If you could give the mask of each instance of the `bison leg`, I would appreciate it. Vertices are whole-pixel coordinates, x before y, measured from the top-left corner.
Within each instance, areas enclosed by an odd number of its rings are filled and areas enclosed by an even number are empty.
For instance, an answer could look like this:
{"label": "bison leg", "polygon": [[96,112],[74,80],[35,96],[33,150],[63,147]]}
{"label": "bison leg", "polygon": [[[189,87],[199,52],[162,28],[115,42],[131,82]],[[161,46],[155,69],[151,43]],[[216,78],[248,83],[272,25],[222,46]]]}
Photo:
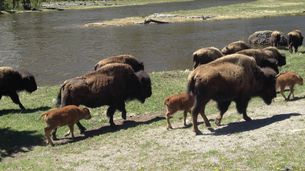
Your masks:
{"label": "bison leg", "polygon": [[280,93],[284,98],[286,101],[287,99],[284,93],[284,87],[280,87]]}
{"label": "bison leg", "polygon": [[86,130],[86,129],[79,121],[76,123],[79,129],[81,134],[84,134]]}
{"label": "bison leg", "polygon": [[46,137],[47,144],[49,144],[53,146],[54,146],[53,142],[51,138],[51,134],[52,128],[50,127],[45,127],[44,129],[45,133],[45,137]]}
{"label": "bison leg", "polygon": [[[196,99],[194,107],[192,111],[192,115],[193,127],[193,131],[194,131],[196,135],[200,135],[202,134],[200,130],[198,129],[198,125],[197,121],[199,112],[201,112],[201,115],[204,116],[205,116],[204,112],[205,106],[206,105],[208,101],[205,101],[205,102],[197,96]],[[206,125],[209,125],[209,121],[207,119],[207,123],[206,121],[205,119]],[[204,117],[202,118],[206,118],[206,119],[208,118]]]}
{"label": "bison leg", "polygon": [[186,121],[188,111],[186,110],[185,109],[184,113],[183,117],[184,115],[183,121],[185,128],[187,126]]}
{"label": "bison leg", "polygon": [[11,92],[13,93],[9,93],[11,94],[9,95],[12,101],[16,104],[18,104],[22,111],[26,110],[25,109],[23,105],[21,104],[18,94],[15,92]]}
{"label": "bison leg", "polygon": [[57,128],[55,128],[52,132],[52,139],[54,140],[58,140],[57,135],[56,137]]}
{"label": "bison leg", "polygon": [[295,53],[299,52],[298,51],[298,46],[294,46],[295,51],[294,49]]}
{"label": "bison leg", "polygon": [[294,97],[294,86],[290,86],[290,92],[287,98],[289,101],[290,99],[291,94],[292,96],[292,100]]}
{"label": "bison leg", "polygon": [[120,110],[122,112],[121,115],[124,120],[126,120],[126,115],[127,111],[126,113],[125,103],[124,102],[118,106],[118,110]]}
{"label": "bison leg", "polygon": [[217,104],[219,111],[220,109],[220,113],[216,118],[215,123],[218,127],[219,126],[221,125],[221,121],[225,112],[227,111],[229,106],[231,103],[231,101],[225,101],[223,102],[218,102]]}
{"label": "bison leg", "polygon": [[246,111],[247,109],[248,103],[250,99],[248,98],[244,98],[239,100],[236,102],[236,105],[238,112],[243,114],[243,119],[246,121],[251,121],[252,119],[248,116]]}
{"label": "bison leg", "polygon": [[109,119],[110,126],[113,127],[115,126],[115,124],[113,120],[114,113],[116,109],[114,107],[110,106],[107,110],[107,116]]}
{"label": "bison leg", "polygon": [[166,114],[165,114],[167,122],[167,130],[172,129],[173,129],[172,124],[171,126],[170,120],[172,113],[171,113],[167,110]]}
{"label": "bison leg", "polygon": [[72,125],[69,125],[70,132],[71,134],[71,136],[74,140],[74,124],[70,124]]}

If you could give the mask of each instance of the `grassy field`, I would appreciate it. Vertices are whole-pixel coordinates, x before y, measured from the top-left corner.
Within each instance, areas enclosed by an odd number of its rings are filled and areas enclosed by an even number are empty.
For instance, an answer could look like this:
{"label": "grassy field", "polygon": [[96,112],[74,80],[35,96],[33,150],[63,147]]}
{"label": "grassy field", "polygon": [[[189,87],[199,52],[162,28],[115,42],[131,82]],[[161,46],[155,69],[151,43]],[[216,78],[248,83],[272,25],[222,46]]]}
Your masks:
{"label": "grassy field", "polygon": [[[133,117],[116,129],[109,128],[105,113],[106,107],[91,109],[93,117],[90,121],[81,121],[88,129],[87,137],[79,135],[76,128],[76,140],[62,139],[55,147],[45,146],[43,134],[44,122],[38,118],[41,113],[53,107],[52,101],[58,90],[59,86],[41,87],[33,94],[20,93],[20,99],[27,109],[24,113],[20,113],[17,105],[13,104],[6,96],[0,100],[0,152],[1,156],[0,170],[85,170],[153,170],[157,169],[162,170],[281,170],[286,169],[305,170],[304,156],[304,139],[305,133],[303,116],[290,120],[284,128],[280,127],[280,121],[299,114],[289,113],[267,117],[263,112],[254,112],[265,106],[260,99],[254,99],[249,106],[250,116],[260,117],[250,127],[256,127],[253,130],[242,121],[240,114],[225,115],[223,122],[225,126],[218,129],[226,132],[218,132],[219,135],[207,135],[196,137],[190,128],[167,131],[165,127],[166,123],[163,117],[159,117],[164,111],[163,99],[167,96],[185,90],[188,71],[151,72],[153,95],[144,104],[134,101],[127,104],[128,115]],[[287,65],[280,69],[283,71],[294,71],[305,77],[304,65],[305,57],[303,47],[300,53],[292,55],[284,51],[287,55]],[[275,101],[270,107],[282,106],[293,105],[297,106],[298,101],[286,103],[279,94]],[[215,118],[216,107],[211,103],[206,110],[208,118]],[[173,119],[174,126],[181,125],[182,121],[182,113],[177,113]],[[295,96],[305,95],[305,86],[297,86]],[[225,131],[233,121],[237,127],[235,131],[229,130],[229,134]],[[61,137],[68,129],[64,127],[59,129],[58,136]],[[293,133],[285,132],[285,129],[289,130],[293,125],[298,126]],[[269,121],[270,118],[274,118],[271,125],[260,121]],[[203,126],[199,126],[205,135],[207,130]],[[120,120],[120,114],[116,113],[116,121]],[[235,109],[231,105],[230,112],[235,113]],[[269,128],[272,124],[274,127]]]}
{"label": "grassy field", "polygon": [[[136,24],[143,22],[145,17],[161,21],[172,22],[170,23],[185,22],[193,22],[204,21],[199,16],[203,16],[208,18],[208,20],[216,20],[233,19],[252,18],[267,17],[289,15],[304,15],[305,10],[305,1],[301,0],[257,0],[248,2],[232,4],[228,5],[222,5],[211,7],[205,8],[198,6],[198,9],[193,9],[191,10],[186,8],[182,10],[176,11],[168,11],[162,13],[178,15],[175,17],[171,17],[139,16],[135,16],[104,21],[99,21],[95,23],[87,23],[91,26],[102,26],[102,27],[111,25],[114,26],[120,26]],[[124,5],[142,3],[142,1],[133,1],[135,3],[131,3],[132,1],[125,1]],[[171,0],[167,2],[172,2]]]}
{"label": "grassy field", "polygon": [[250,2],[241,3],[230,5],[207,8],[202,9],[190,10],[175,11],[170,13],[184,15],[188,15],[192,16],[193,15],[214,16],[215,17],[211,19],[225,19],[248,18],[253,18],[264,17],[284,15],[304,15],[305,1],[301,0],[258,0]]}

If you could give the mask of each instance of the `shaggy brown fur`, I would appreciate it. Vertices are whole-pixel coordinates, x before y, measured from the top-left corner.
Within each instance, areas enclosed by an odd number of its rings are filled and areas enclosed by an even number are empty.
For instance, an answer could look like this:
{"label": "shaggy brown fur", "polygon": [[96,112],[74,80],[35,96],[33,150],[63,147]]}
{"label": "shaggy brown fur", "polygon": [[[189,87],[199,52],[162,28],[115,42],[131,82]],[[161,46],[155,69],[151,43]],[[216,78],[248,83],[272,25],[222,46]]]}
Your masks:
{"label": "shaggy brown fur", "polygon": [[[303,85],[303,78],[299,75],[294,72],[284,72],[279,74],[278,73],[276,80],[276,89],[279,89],[280,87],[280,92],[282,96],[283,96],[285,100],[290,100],[290,96],[292,95],[292,99],[294,99],[294,87],[296,84]],[[285,87],[289,87],[290,91],[290,92],[287,98],[286,97],[284,94],[284,91]]]}
{"label": "shaggy brown fur", "polygon": [[193,64],[194,62],[193,69],[194,69],[198,66],[202,64],[205,64],[215,60],[216,59],[222,57],[223,55],[219,49],[214,47],[205,47],[207,48],[203,48],[196,50],[193,54]]}
{"label": "shaggy brown fur", "polygon": [[9,96],[15,104],[18,104],[22,111],[26,109],[24,107],[20,102],[19,97],[17,93],[24,90],[30,93],[35,92],[33,91],[37,90],[37,85],[35,79],[33,75],[27,72],[21,72],[14,69],[10,67],[0,67],[0,100],[2,96]]}
{"label": "shaggy brown fur", "polygon": [[[88,107],[99,107],[104,105],[108,105],[107,114],[109,118],[109,122],[111,126],[115,126],[113,120],[113,116],[116,110],[121,110],[123,119],[126,119],[125,101],[130,100],[136,99],[144,103],[146,98],[150,97],[152,93],[151,90],[151,83],[150,78],[147,73],[142,70],[135,73],[133,69],[129,65],[125,64],[115,63],[104,65],[101,69],[96,71],[86,74],[80,77],[73,78],[66,81],[64,83],[61,87],[57,99],[57,105],[65,106],[73,104],[78,106],[79,105],[84,105]],[[81,131],[84,132],[85,128],[78,122],[77,124]]]}
{"label": "shaggy brown fur", "polygon": [[281,66],[286,65],[286,56],[284,54],[280,53],[278,49],[275,47],[267,47],[263,49],[261,50],[263,50],[266,55],[267,53],[267,57],[272,59],[276,59],[278,63],[278,66]]}
{"label": "shaggy brown fur", "polygon": [[184,111],[184,126],[187,126],[186,122],[187,112],[190,112],[191,114],[191,109],[194,103],[194,98],[191,94],[185,93],[181,93],[179,94],[167,97],[164,102],[164,105],[166,105],[166,111],[165,115],[167,120],[167,129],[173,129],[171,124],[170,121],[170,117],[175,113],[180,110]]}
{"label": "shaggy brown fur", "polygon": [[216,100],[220,113],[216,119],[216,124],[220,125],[223,115],[227,110],[231,102],[235,100],[237,111],[243,114],[243,118],[247,121],[252,120],[247,115],[246,109],[251,98],[255,96],[258,96],[262,98],[266,104],[271,104],[272,100],[276,95],[275,88],[275,77],[276,73],[270,69],[261,70],[256,64],[254,58],[240,54],[232,54],[218,59],[210,63],[198,67],[193,71],[190,74],[188,78],[188,92],[193,94],[195,98],[195,103],[192,111],[193,121],[193,131],[197,134],[201,133],[198,128],[197,119],[199,112],[204,119],[206,126],[210,127],[210,124],[205,115],[205,105],[211,100]]}
{"label": "shaggy brown fur", "polygon": [[265,50],[259,49],[245,49],[240,51],[236,53],[238,54],[242,54],[253,57],[255,60],[258,66],[263,67],[269,67],[275,70],[277,74],[279,72],[278,67],[278,61],[275,59],[269,58],[269,56],[268,54],[263,51]]}
{"label": "shaggy brown fur", "polygon": [[236,41],[231,43],[230,43],[221,50],[222,54],[227,55],[235,53],[244,49],[248,49],[251,47],[245,43],[247,42],[241,41]]}
{"label": "shaggy brown fur", "polygon": [[84,119],[90,119],[91,117],[89,109],[85,108],[81,108],[77,106],[73,105],[69,105],[62,108],[52,109],[47,112],[42,114],[41,116],[48,126],[44,128],[45,134],[46,139],[48,144],[54,145],[54,144],[51,138],[51,132],[58,127],[68,125],[69,127],[72,138],[74,138],[74,124],[78,122],[79,120]]}
{"label": "shaggy brown fur", "polygon": [[300,30],[295,30],[288,33],[288,48],[290,53],[293,53],[294,50],[295,54],[298,50],[298,47],[302,45],[303,39],[303,38],[302,34]]}
{"label": "shaggy brown fur", "polygon": [[271,33],[270,42],[271,46],[273,46],[278,47],[279,45],[279,44],[281,37],[281,33],[278,31],[274,31]]}
{"label": "shaggy brown fur", "polygon": [[144,70],[144,66],[143,63],[138,61],[134,56],[125,54],[124,55],[112,56],[104,59],[100,61],[95,65],[94,70],[98,70],[105,65],[113,63],[122,63],[127,64],[131,66],[135,72],[142,70]]}

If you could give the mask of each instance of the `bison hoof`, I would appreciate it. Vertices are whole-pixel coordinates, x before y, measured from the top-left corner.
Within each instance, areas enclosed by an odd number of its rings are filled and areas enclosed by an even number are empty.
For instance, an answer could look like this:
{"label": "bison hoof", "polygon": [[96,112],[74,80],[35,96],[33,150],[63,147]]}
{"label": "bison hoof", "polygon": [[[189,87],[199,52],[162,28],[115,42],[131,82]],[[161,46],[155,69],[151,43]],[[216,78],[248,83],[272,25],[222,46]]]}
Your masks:
{"label": "bison hoof", "polygon": [[194,130],[196,136],[199,135],[203,135],[203,133],[199,130]]}
{"label": "bison hoof", "polygon": [[167,130],[172,130],[173,129],[170,125],[169,127],[168,125]]}
{"label": "bison hoof", "polygon": [[80,132],[80,134],[85,134],[86,130],[87,129],[81,129]]}
{"label": "bison hoof", "polygon": [[221,126],[221,120],[220,119],[216,119],[215,122],[215,123],[217,126]]}
{"label": "bison hoof", "polygon": [[245,119],[243,120],[247,121],[251,121],[253,120],[249,117],[247,116],[243,118]]}

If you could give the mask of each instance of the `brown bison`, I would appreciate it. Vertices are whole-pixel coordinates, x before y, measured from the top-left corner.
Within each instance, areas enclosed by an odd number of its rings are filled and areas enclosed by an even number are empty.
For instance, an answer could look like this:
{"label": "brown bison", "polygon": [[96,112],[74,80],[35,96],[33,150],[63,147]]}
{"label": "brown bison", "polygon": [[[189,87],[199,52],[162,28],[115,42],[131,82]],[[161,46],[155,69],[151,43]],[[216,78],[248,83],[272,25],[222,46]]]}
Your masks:
{"label": "brown bison", "polygon": [[[279,74],[278,74],[276,78],[276,88],[279,89],[280,87],[280,92],[282,96],[283,96],[285,100],[290,100],[290,98],[291,94],[293,99],[294,97],[294,87],[296,84],[303,85],[303,78],[299,75],[294,72],[284,72]],[[286,97],[284,94],[284,91],[285,87],[289,87],[290,91],[290,92],[287,98]]]}
{"label": "brown bison", "polygon": [[194,103],[194,98],[192,94],[185,93],[181,93],[179,94],[167,97],[164,101],[164,105],[166,105],[166,111],[165,115],[167,120],[167,129],[173,129],[170,122],[170,117],[176,112],[180,110],[183,110],[184,112],[184,126],[187,126],[186,122],[187,112],[190,112],[191,114],[191,109]]}
{"label": "brown bison", "polygon": [[216,59],[223,56],[223,55],[219,49],[214,47],[205,47],[207,48],[203,48],[196,50],[193,54],[193,64],[194,62],[193,69],[194,69],[198,66],[202,64],[205,64],[215,60]]}
{"label": "brown bison", "polygon": [[227,110],[231,102],[234,101],[238,112],[243,114],[243,118],[247,121],[252,120],[247,114],[246,110],[249,102],[252,97],[257,96],[261,97],[266,104],[271,104],[273,98],[276,97],[275,84],[275,77],[276,73],[270,68],[262,69],[257,66],[255,60],[251,57],[240,54],[233,54],[218,59],[210,63],[198,67],[193,71],[190,74],[188,78],[188,92],[193,94],[195,98],[195,103],[192,111],[193,121],[193,130],[196,134],[196,135],[201,133],[198,128],[197,119],[199,113],[203,116],[206,126],[210,127],[210,124],[205,115],[205,105],[211,100],[215,100],[220,113],[216,119],[216,124],[220,126],[222,117]]}
{"label": "brown bison", "polygon": [[122,63],[130,65],[135,72],[142,70],[144,70],[144,66],[143,63],[138,61],[134,56],[125,54],[125,55],[112,56],[104,59],[100,61],[95,65],[94,70],[98,70],[99,69],[105,65],[112,63]]}
{"label": "brown bison", "polygon": [[268,58],[275,59],[277,60],[278,64],[278,66],[281,66],[286,65],[286,56],[284,54],[280,53],[278,49],[275,47],[267,47],[263,49],[264,53],[266,53]]}
{"label": "brown bison", "polygon": [[279,47],[279,43],[281,39],[281,33],[278,31],[274,31],[271,33],[270,42],[271,46],[278,47]]}
{"label": "brown bison", "polygon": [[231,43],[230,43],[221,50],[222,54],[227,55],[235,53],[244,49],[248,49],[251,47],[245,43],[247,42],[241,41],[236,41]]}
{"label": "brown bison", "polygon": [[237,52],[237,54],[241,54],[253,57],[255,60],[258,66],[263,67],[269,67],[275,70],[277,74],[278,73],[279,73],[278,65],[278,61],[275,59],[269,57],[267,53],[263,52],[265,51],[261,49],[247,49]]}
{"label": "brown bison", "polygon": [[31,93],[36,90],[37,90],[37,85],[35,79],[33,75],[27,72],[20,72],[10,67],[0,67],[0,100],[2,96],[9,96],[15,104],[18,104],[21,110],[25,110],[25,108],[21,103],[19,99],[19,97],[17,93],[24,90],[30,93]]}
{"label": "brown bison", "polygon": [[293,47],[294,49],[295,54],[298,50],[298,47],[302,45],[303,39],[303,38],[302,34],[300,30],[295,30],[288,33],[288,48],[290,53],[294,52],[293,51]]}
{"label": "brown bison", "polygon": [[[88,107],[99,107],[104,105],[108,105],[107,114],[111,126],[114,126],[113,117],[114,114],[117,109],[121,111],[124,119],[126,119],[126,115],[125,102],[128,100],[136,99],[144,103],[146,98],[150,97],[152,93],[151,90],[151,82],[150,78],[147,73],[142,70],[137,72],[135,72],[130,66],[126,64],[115,63],[113,64],[108,64],[96,71],[86,74],[82,76],[73,78],[65,81],[61,87],[57,99],[57,105],[65,106],[68,105],[84,105]],[[77,124],[81,132],[84,132],[85,128],[78,122]]]}
{"label": "brown bison", "polygon": [[42,114],[41,116],[48,126],[44,128],[45,134],[46,139],[48,144],[54,145],[52,140],[50,136],[51,136],[51,132],[58,127],[66,125],[68,125],[70,130],[68,134],[71,134],[72,138],[74,138],[74,124],[78,122],[79,120],[84,119],[90,119],[91,117],[89,109],[85,108],[81,108],[77,106],[73,105],[69,105],[61,108],[53,109],[52,109],[47,112]]}

